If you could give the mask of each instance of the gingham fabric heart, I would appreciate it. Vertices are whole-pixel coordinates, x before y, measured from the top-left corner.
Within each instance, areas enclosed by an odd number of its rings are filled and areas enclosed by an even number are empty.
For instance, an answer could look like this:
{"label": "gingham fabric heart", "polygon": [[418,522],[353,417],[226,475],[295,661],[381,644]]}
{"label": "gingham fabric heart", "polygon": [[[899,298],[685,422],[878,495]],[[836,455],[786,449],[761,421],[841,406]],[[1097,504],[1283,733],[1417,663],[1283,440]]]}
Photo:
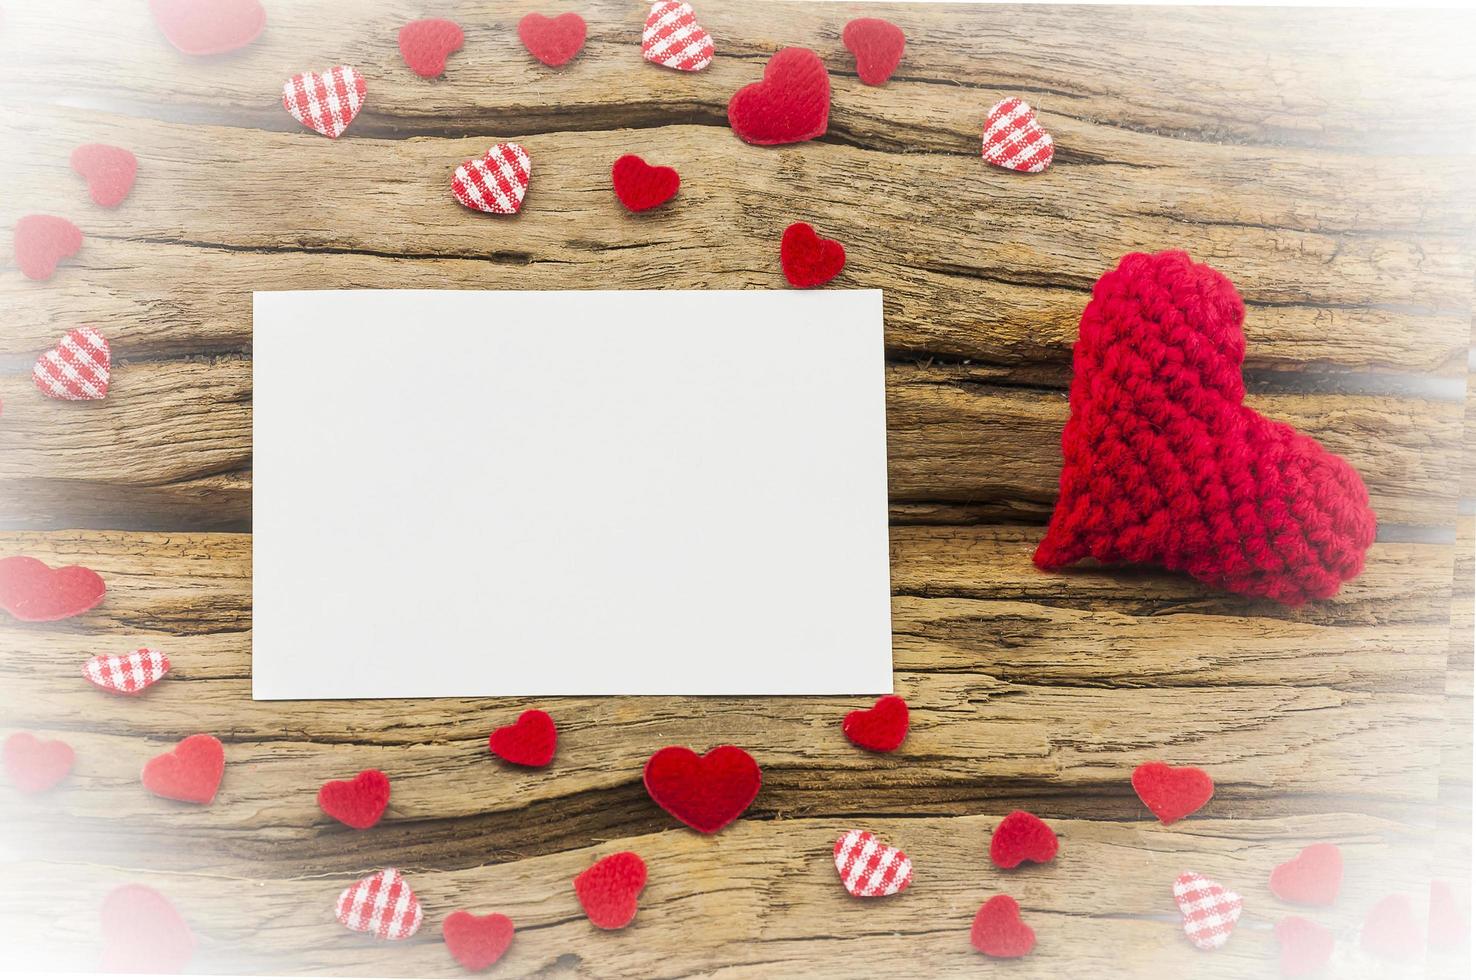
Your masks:
{"label": "gingham fabric heart", "polygon": [[102,399],[107,395],[110,377],[110,347],[105,338],[90,326],[72,330],[61,339],[55,347],[39,356],[33,368],[33,379],[38,390],[52,398],[76,401]]}
{"label": "gingham fabric heart", "polygon": [[457,166],[453,174],[451,184],[454,198],[465,207],[493,214],[515,214],[520,210],[531,175],[531,160],[525,149],[518,143],[499,143],[490,148],[482,160],[468,160]]}
{"label": "gingham fabric heart", "polygon": [[1173,887],[1174,897],[1183,916],[1184,931],[1194,945],[1203,950],[1217,949],[1227,942],[1242,913],[1242,898],[1238,894],[1196,873],[1186,872],[1176,879]]}
{"label": "gingham fabric heart", "polygon": [[1021,99],[1012,97],[998,103],[989,110],[984,129],[982,155],[987,162],[996,166],[1021,172],[1036,173],[1044,171],[1052,162],[1054,151],[1052,138],[1039,123],[1033,109]]}
{"label": "gingham fabric heart", "polygon": [[651,7],[642,35],[642,52],[645,60],[677,70],[693,72],[705,69],[713,61],[714,45],[710,36],[700,25],[690,4],[676,0],[658,0]]}
{"label": "gingham fabric heart", "polygon": [[907,888],[912,879],[912,864],[906,854],[897,848],[885,845],[869,831],[851,830],[837,840],[834,847],[834,862],[844,887],[852,895],[858,897],[878,897],[896,894]]}
{"label": "gingham fabric heart", "polygon": [[396,940],[409,939],[419,930],[423,916],[421,904],[402,875],[395,869],[389,868],[361,880],[343,891],[337,900],[336,915],[338,921],[353,931],[370,933],[381,939]]}
{"label": "gingham fabric heart", "polygon": [[339,65],[323,73],[305,72],[294,76],[284,83],[282,102],[287,111],[302,124],[321,134],[335,139],[340,136],[358,114],[364,103],[366,88],[364,77],[355,68]]}
{"label": "gingham fabric heart", "polygon": [[138,694],[160,680],[169,670],[171,665],[167,657],[158,650],[141,648],[125,655],[102,654],[90,658],[83,666],[84,676],[93,684],[106,690],[129,695]]}

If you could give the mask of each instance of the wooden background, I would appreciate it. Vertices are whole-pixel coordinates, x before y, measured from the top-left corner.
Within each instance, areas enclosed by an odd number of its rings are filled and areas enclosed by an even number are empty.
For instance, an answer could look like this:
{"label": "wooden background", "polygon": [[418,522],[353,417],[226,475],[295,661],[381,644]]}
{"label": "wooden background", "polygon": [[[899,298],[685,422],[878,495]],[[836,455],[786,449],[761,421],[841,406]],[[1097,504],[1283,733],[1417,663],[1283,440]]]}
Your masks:
{"label": "wooden background", "polygon": [[[200,937],[196,970],[404,976],[457,975],[438,928],[453,908],[507,912],[520,931],[496,975],[578,977],[953,975],[1242,977],[1274,974],[1273,922],[1291,911],[1268,894],[1268,870],[1314,840],[1338,842],[1348,861],[1343,898],[1316,918],[1338,930],[1337,976],[1393,974],[1356,948],[1363,912],[1392,889],[1423,902],[1432,875],[1465,889],[1469,866],[1473,465],[1461,482],[1472,322],[1476,92],[1471,17],[1453,12],[894,6],[703,0],[698,12],[719,50],[711,69],[691,77],[644,64],[637,50],[645,3],[584,0],[589,44],[562,72],[532,62],[514,32],[532,2],[268,1],[268,29],[237,55],[191,60],[166,45],[141,4],[6,3],[0,25],[0,224],[32,211],[64,215],[84,229],[84,250],[44,284],[0,268],[0,552],[93,566],[110,584],[102,607],[59,625],[0,624],[0,727],[66,738],[79,753],[69,782],[40,799],[0,791],[0,928],[9,968],[94,966],[97,906],[113,885],[143,880],[170,895]],[[896,689],[913,705],[913,733],[895,756],[865,755],[840,737],[840,717],[867,698],[476,699],[257,704],[250,701],[251,291],[258,288],[782,288],[776,241],[796,219],[846,243],[850,263],[832,287],[886,290]],[[1247,299],[1251,403],[1343,452],[1364,474],[1382,525],[1365,574],[1334,599],[1292,612],[1149,571],[1038,573],[1028,559],[1054,499],[1071,343],[1092,282],[1124,252],[1182,247],[1230,275]],[[679,829],[642,792],[640,766],[661,745],[745,745],[764,767],[765,787],[747,817],[712,839]],[[786,44],[813,47],[830,68],[834,99],[828,136],[792,148],[749,148],[725,127],[726,99]],[[403,868],[427,907],[426,928],[398,945],[347,933],[331,917],[339,889],[386,864]],[[36,353],[74,325],[98,325],[114,344],[113,393],[99,404],[42,399],[27,377]],[[535,170],[522,215],[495,219],[459,209],[447,190],[454,164],[507,137],[527,145]],[[830,863],[831,842],[853,825],[875,830],[911,852],[918,878],[902,898],[860,904],[843,894]],[[226,742],[227,772],[216,804],[200,808],[150,798],[136,778],[143,761],[197,730]],[[367,108],[337,143],[301,129],[278,104],[285,77],[350,63],[368,78]],[[628,847],[644,854],[652,873],[633,928],[601,934],[582,917],[568,880],[598,856]],[[984,111],[1012,93],[1030,100],[1058,141],[1055,166],[1035,178],[993,170],[978,159]],[[1222,952],[1198,953],[1179,932],[1169,884],[1185,868],[1212,875],[1246,895],[1243,925]],[[1162,829],[1131,793],[1130,768],[1152,757],[1204,766],[1220,788],[1202,815]],[[369,767],[390,773],[395,795],[384,823],[363,834],[335,825],[313,803],[318,784]],[[516,772],[487,758],[486,733],[537,703],[560,722],[560,753],[548,772]],[[1064,841],[1055,865],[1000,873],[985,856],[990,828],[1016,806],[1050,819]],[[860,86],[839,32],[860,13],[889,17],[907,31],[908,57],[885,88]],[[989,964],[968,945],[974,910],[999,891],[1017,896],[1040,944],[1026,961]],[[66,158],[90,140],[124,144],[141,160],[134,194],[114,212],[92,206]],[[169,679],[139,700],[105,696],[79,677],[86,656],[161,647],[176,665]],[[679,168],[684,188],[671,207],[626,215],[609,192],[609,163],[624,151]],[[467,33],[443,80],[421,81],[398,58],[397,27],[430,14],[456,17]],[[1466,976],[1465,950],[1431,954],[1432,975]]]}

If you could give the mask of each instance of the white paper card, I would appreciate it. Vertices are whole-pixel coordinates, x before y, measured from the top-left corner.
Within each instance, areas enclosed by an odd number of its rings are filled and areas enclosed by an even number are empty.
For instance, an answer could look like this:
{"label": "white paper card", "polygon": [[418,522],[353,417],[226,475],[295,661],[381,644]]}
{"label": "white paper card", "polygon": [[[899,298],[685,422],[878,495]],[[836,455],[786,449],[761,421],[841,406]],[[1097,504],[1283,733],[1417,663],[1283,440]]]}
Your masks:
{"label": "white paper card", "polygon": [[892,690],[883,335],[880,291],[711,291],[549,292],[393,291],[258,292],[254,298],[253,692],[256,699],[623,694],[872,694]]}

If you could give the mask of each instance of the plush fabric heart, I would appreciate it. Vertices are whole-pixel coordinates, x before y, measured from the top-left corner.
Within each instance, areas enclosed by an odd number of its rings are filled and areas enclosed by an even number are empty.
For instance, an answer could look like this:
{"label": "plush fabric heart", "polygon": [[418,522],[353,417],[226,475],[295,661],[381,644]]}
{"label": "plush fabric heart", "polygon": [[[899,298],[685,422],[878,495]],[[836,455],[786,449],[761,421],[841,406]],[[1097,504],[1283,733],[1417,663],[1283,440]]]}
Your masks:
{"label": "plush fabric heart", "polygon": [[452,176],[451,185],[454,198],[465,207],[491,214],[514,214],[519,212],[531,177],[531,160],[525,149],[518,143],[498,143],[491,147],[481,160],[467,160],[457,166]]}
{"label": "plush fabric heart", "polygon": [[646,884],[647,870],[645,863],[636,853],[627,851],[610,855],[597,861],[574,879],[575,892],[589,920],[598,928],[609,930],[622,928],[632,921],[638,910],[638,896]]}
{"label": "plush fabric heart", "polygon": [[545,711],[534,709],[523,712],[514,724],[498,728],[491,733],[489,740],[489,751],[506,761],[520,766],[539,767],[548,765],[555,753],[557,742],[557,729],[551,717]]}
{"label": "plush fabric heart", "polygon": [[408,883],[397,869],[387,868],[346,888],[340,893],[335,908],[335,915],[339,922],[352,931],[369,933],[380,939],[401,940],[414,936],[423,922],[423,907]]}
{"label": "plush fabric heart", "polygon": [[71,222],[57,216],[33,214],[21,217],[16,223],[14,235],[15,262],[24,275],[33,280],[47,280],[54,274],[58,261],[76,255],[81,248],[83,239],[80,229]]}
{"label": "plush fabric heart", "polygon": [[905,48],[905,35],[899,27],[885,20],[877,18],[859,18],[846,23],[841,36],[845,47],[855,56],[858,76],[863,83],[870,86],[880,86],[890,78],[902,58]]}
{"label": "plush fabric heart", "polygon": [[1015,899],[1007,895],[997,895],[986,901],[976,914],[971,931],[971,942],[976,949],[992,957],[1001,958],[1018,958],[1030,953],[1036,943],[1033,929],[1021,920],[1019,906]]}
{"label": "plush fabric heart", "polygon": [[150,0],[150,9],[156,23],[170,43],[183,53],[194,55],[210,55],[228,52],[246,46],[258,37],[266,23],[266,13],[258,0]]}
{"label": "plush fabric heart", "polygon": [[512,920],[505,915],[495,913],[479,916],[464,910],[457,910],[448,915],[442,924],[443,940],[454,958],[468,970],[476,972],[494,965],[504,954],[512,941],[515,929]]}
{"label": "plush fabric heart", "polygon": [[528,13],[518,23],[518,34],[525,47],[537,60],[551,67],[559,67],[573,59],[584,46],[588,26],[579,14],[570,12],[550,18],[538,13]]}
{"label": "plush fabric heart", "polygon": [[91,658],[82,666],[85,678],[102,689],[130,696],[138,695],[161,679],[169,670],[172,664],[161,651],[147,648],[140,648],[125,655],[101,654]]}
{"label": "plush fabric heart", "polygon": [[1002,868],[1014,868],[1025,861],[1044,863],[1053,860],[1058,853],[1059,843],[1057,836],[1040,818],[1026,811],[1013,811],[1002,820],[993,833],[990,845],[990,857],[995,865]]}
{"label": "plush fabric heart", "polygon": [[1409,898],[1402,894],[1392,894],[1383,898],[1369,910],[1362,927],[1360,942],[1363,949],[1381,957],[1397,960],[1414,960],[1422,954],[1425,941]]}
{"label": "plush fabric heart", "polygon": [[73,150],[70,159],[71,168],[86,180],[92,200],[100,206],[111,208],[118,206],[128,195],[134,185],[137,169],[137,160],[133,153],[124,148],[103,144],[86,144]]}
{"label": "plush fabric heart", "polygon": [[1304,847],[1295,858],[1274,868],[1268,884],[1272,893],[1282,900],[1310,905],[1333,905],[1338,895],[1342,879],[1343,869],[1340,849],[1334,844],[1319,843]]}
{"label": "plush fabric heart", "polygon": [[1139,797],[1163,824],[1168,825],[1196,811],[1206,804],[1213,795],[1214,785],[1208,774],[1194,767],[1174,767],[1161,762],[1149,762],[1136,767],[1131,778],[1133,787]]}
{"label": "plush fabric heart", "polygon": [[909,728],[909,712],[905,700],[895,695],[879,697],[870,709],[851,711],[845,715],[842,726],[843,732],[854,744],[871,751],[884,753],[894,751],[903,743]]}
{"label": "plush fabric heart", "polygon": [[869,831],[851,830],[836,840],[833,850],[833,859],[842,884],[851,895],[864,898],[888,896],[904,891],[912,881],[913,867],[907,855],[897,848],[884,844]]}
{"label": "plush fabric heart", "polygon": [[1433,880],[1430,885],[1428,924],[1428,945],[1438,949],[1455,949],[1464,942],[1469,931],[1469,919],[1462,914],[1451,885],[1444,880]]}
{"label": "plush fabric heart", "polygon": [[17,789],[26,794],[37,794],[53,788],[66,778],[74,764],[74,751],[67,743],[56,740],[42,740],[27,732],[19,732],[7,737],[0,754],[7,777]]}
{"label": "plush fabric heart", "polygon": [[290,78],[283,84],[282,105],[298,121],[309,128],[332,139],[336,139],[344,132],[361,110],[366,96],[366,84],[362,75],[353,67],[341,65],[329,69],[322,73],[304,72]]}
{"label": "plush fabric heart", "polygon": [[758,145],[777,145],[806,141],[822,135],[827,131],[830,99],[830,84],[823,62],[814,52],[803,48],[783,48],[773,55],[766,66],[762,81],[740,88],[731,98],[728,107],[728,117],[732,130],[745,142]]}
{"label": "plush fabric heart", "polygon": [[781,266],[788,281],[797,288],[810,288],[824,284],[835,278],[845,268],[845,248],[837,241],[820,237],[810,225],[801,222],[792,224],[786,228],[781,240]]}
{"label": "plush fabric heart", "polygon": [[436,77],[444,73],[448,56],[462,48],[464,41],[463,31],[455,21],[438,18],[427,18],[411,22],[402,27],[398,35],[399,49],[406,64],[413,72],[422,77]]}
{"label": "plush fabric heart", "polygon": [[1033,109],[1020,98],[1008,98],[992,106],[986,118],[983,135],[982,154],[985,161],[995,166],[1020,172],[1037,173],[1044,171],[1052,163],[1054,152],[1053,139],[1039,123]]}
{"label": "plush fabric heart", "polygon": [[143,784],[151,792],[163,798],[206,805],[214,799],[223,775],[224,765],[223,745],[215,737],[207,734],[195,734],[181,741],[173,750],[155,757],[145,765],[142,775]]}
{"label": "plush fabric heart", "polygon": [[1217,949],[1228,941],[1242,913],[1243,903],[1240,895],[1201,875],[1187,871],[1176,879],[1173,886],[1173,895],[1183,917],[1183,929],[1193,944],[1203,950]]}
{"label": "plush fabric heart", "polygon": [[55,621],[78,615],[97,606],[105,596],[106,588],[102,578],[95,572],[82,566],[70,565],[53,569],[40,560],[25,555],[0,559],[0,607],[18,620],[29,622]]}
{"label": "plush fabric heart", "polygon": [[680,188],[680,178],[677,171],[669,166],[649,166],[639,155],[627,154],[617,159],[613,165],[611,173],[614,190],[621,203],[630,211],[639,212],[660,206],[675,196]]}
{"label": "plush fabric heart", "polygon": [[644,769],[644,784],[652,800],[678,820],[703,833],[714,833],[740,816],[751,804],[758,794],[762,780],[760,768],[749,754],[737,746],[721,745],[700,756],[688,748],[675,746],[663,748],[651,756]]}
{"label": "plush fabric heart", "polygon": [[651,7],[643,29],[642,40],[642,53],[645,60],[666,67],[689,72],[699,71],[709,66],[714,56],[714,44],[709,34],[701,27],[690,4],[679,0],[657,0]]}
{"label": "plush fabric heart", "polygon": [[319,790],[317,801],[323,812],[350,827],[361,830],[369,828],[378,823],[390,799],[391,787],[388,777],[380,770],[364,770],[351,780],[327,781]]}
{"label": "plush fabric heart", "polygon": [[51,349],[38,357],[32,372],[33,382],[39,391],[51,398],[72,401],[98,400],[106,397],[110,382],[111,356],[109,343],[98,331],[90,327],[72,329]]}
{"label": "plush fabric heart", "polygon": [[1064,461],[1059,502],[1034,561],[1043,569],[1057,569],[1089,556],[1103,562],[1157,563],[1223,589],[1292,604],[1329,596],[1360,571],[1376,527],[1365,487],[1352,467],[1288,425],[1268,420],[1243,405],[1244,305],[1228,279],[1180,252],[1129,255],[1096,283],[1075,348],[1070,417],[1062,437]]}
{"label": "plush fabric heart", "polygon": [[1301,917],[1292,916],[1281,920],[1275,925],[1275,934],[1280,947],[1280,971],[1286,977],[1301,977],[1318,972],[1325,966],[1331,957],[1334,947],[1334,934],[1323,926]]}
{"label": "plush fabric heart", "polygon": [[129,884],[114,889],[104,899],[101,910],[101,931],[103,946],[101,970],[111,973],[173,974],[182,972],[189,964],[195,949],[196,941],[188,925],[170,901],[155,889],[139,884]]}

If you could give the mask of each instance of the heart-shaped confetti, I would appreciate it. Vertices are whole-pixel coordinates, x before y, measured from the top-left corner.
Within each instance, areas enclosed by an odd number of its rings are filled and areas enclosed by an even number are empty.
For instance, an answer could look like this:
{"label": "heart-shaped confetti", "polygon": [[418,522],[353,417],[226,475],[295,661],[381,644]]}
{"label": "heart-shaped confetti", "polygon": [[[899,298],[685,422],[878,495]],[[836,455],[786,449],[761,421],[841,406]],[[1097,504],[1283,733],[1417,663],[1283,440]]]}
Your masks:
{"label": "heart-shaped confetti", "polygon": [[378,823],[390,799],[391,789],[389,778],[381,770],[364,770],[351,780],[328,781],[320,788],[317,799],[319,807],[328,815],[350,827],[361,830],[369,828]]}
{"label": "heart-shaped confetti", "polygon": [[411,22],[402,27],[398,35],[399,49],[406,64],[415,74],[427,78],[437,77],[444,73],[448,56],[462,48],[464,41],[463,31],[455,21],[439,18],[427,18]]}
{"label": "heart-shaped confetti", "polygon": [[1270,889],[1275,896],[1285,901],[1318,906],[1332,905],[1338,896],[1343,874],[1343,867],[1340,849],[1335,845],[1327,843],[1308,845],[1293,859],[1274,868],[1269,879]]}
{"label": "heart-shaped confetti", "polygon": [[37,794],[53,788],[67,777],[74,763],[74,751],[68,744],[57,740],[42,740],[27,732],[19,732],[7,737],[0,755],[8,779],[17,789],[26,794]]}
{"label": "heart-shaped confetti", "polygon": [[1050,166],[1054,155],[1053,139],[1037,120],[1034,110],[1023,100],[1011,97],[996,104],[989,111],[984,128],[982,154],[985,161],[995,166],[1020,172],[1040,173]]}
{"label": "heart-shaped confetti", "polygon": [[1207,878],[1192,872],[1185,872],[1176,879],[1173,886],[1173,895],[1183,917],[1183,930],[1194,945],[1203,950],[1217,949],[1228,941],[1241,915],[1243,903],[1240,895]]}
{"label": "heart-shaped confetti", "polygon": [[732,130],[745,142],[758,145],[777,145],[806,141],[824,134],[827,130],[830,101],[830,84],[823,62],[814,52],[804,48],[790,47],[776,52],[767,63],[762,80],[739,89],[731,98],[728,107],[728,117]]}
{"label": "heart-shaped confetti", "polygon": [[638,910],[638,896],[646,884],[647,870],[645,863],[636,853],[627,851],[610,855],[597,861],[574,879],[575,892],[589,920],[598,928],[609,930],[622,928],[632,921]]}
{"label": "heart-shaped confetti", "polygon": [[1007,895],[997,895],[986,901],[975,916],[971,931],[971,941],[974,948],[987,955],[998,958],[1016,958],[1026,956],[1035,946],[1035,932],[1021,919],[1019,906],[1015,899]]}
{"label": "heart-shaped confetti", "polygon": [[133,696],[139,694],[163,678],[172,666],[166,655],[156,649],[140,648],[126,654],[99,654],[87,660],[83,666],[83,673],[87,680],[102,689],[121,694]]}
{"label": "heart-shaped confetti", "polygon": [[635,154],[626,154],[617,159],[612,166],[612,184],[616,195],[623,205],[632,212],[646,211],[664,204],[676,195],[680,186],[680,177],[675,169],[665,166],[651,166]]}
{"label": "heart-shaped confetti", "polygon": [[751,804],[758,794],[762,780],[760,768],[746,751],[733,745],[721,745],[700,756],[689,748],[674,746],[663,748],[651,756],[644,769],[644,784],[652,800],[683,823],[703,833],[714,833],[738,818]]}
{"label": "heart-shaped confetti", "polygon": [[99,400],[106,397],[110,385],[111,354],[109,342],[93,327],[81,327],[69,331],[52,349],[41,354],[33,366],[32,379],[37,389],[49,397],[69,401]]}
{"label": "heart-shaped confetti", "polygon": [[453,195],[458,202],[468,208],[492,214],[516,214],[520,210],[531,177],[531,160],[524,147],[516,143],[501,143],[493,145],[481,160],[468,160],[458,165],[452,176],[451,185]]}
{"label": "heart-shaped confetti", "polygon": [[1288,977],[1301,977],[1318,972],[1325,966],[1331,957],[1334,947],[1334,934],[1325,927],[1304,918],[1293,916],[1278,921],[1274,931],[1280,948],[1279,961],[1281,973]]}
{"label": "heart-shaped confetti", "polygon": [[103,144],[88,144],[75,148],[70,157],[70,164],[73,170],[87,181],[90,196],[96,204],[109,208],[116,207],[127,197],[133,186],[137,170],[137,159],[131,151],[120,147]]}
{"label": "heart-shaped confetti", "polygon": [[676,0],[657,0],[651,7],[643,29],[641,46],[644,60],[666,67],[689,72],[701,71],[711,64],[714,54],[714,44],[710,36],[698,22],[694,11],[689,3]]}
{"label": "heart-shaped confetti", "polygon": [[174,974],[184,971],[195,952],[196,941],[188,925],[170,901],[155,889],[141,884],[128,884],[114,889],[103,900],[100,919],[103,948],[101,968],[104,972],[117,973]]}
{"label": "heart-shaped confetti", "polygon": [[156,23],[168,41],[183,53],[193,55],[208,55],[224,53],[244,47],[258,37],[266,23],[266,14],[259,0],[150,0],[150,9]]}
{"label": "heart-shaped confetti", "polygon": [[859,18],[846,23],[842,33],[843,44],[855,57],[858,76],[863,83],[870,86],[880,86],[890,78],[902,58],[905,48],[905,35],[899,27],[885,20],[877,18]]}
{"label": "heart-shaped confetti", "polygon": [[835,278],[844,268],[846,258],[844,246],[836,241],[820,237],[810,225],[800,222],[787,227],[781,239],[781,265],[788,282],[798,288],[810,288],[822,285]]}
{"label": "heart-shaped confetti", "polygon": [[14,249],[16,264],[24,275],[33,280],[47,280],[53,275],[60,260],[76,255],[81,248],[83,240],[81,230],[71,222],[57,216],[33,214],[21,217],[16,223],[14,237]]}
{"label": "heart-shaped confetti", "polygon": [[95,607],[104,599],[106,589],[103,579],[95,572],[82,566],[74,565],[51,568],[38,559],[26,556],[0,558],[0,607],[18,620],[29,622],[55,621],[78,615]]}
{"label": "heart-shaped confetti", "polygon": [[551,717],[542,710],[532,709],[522,713],[514,724],[498,728],[492,732],[489,738],[489,749],[491,753],[513,764],[530,767],[540,767],[548,765],[555,753],[557,744],[557,729]]}
{"label": "heart-shaped confetti", "polygon": [[996,828],[990,841],[990,857],[995,865],[1002,868],[1014,868],[1026,860],[1044,864],[1054,859],[1058,851],[1059,843],[1056,834],[1040,818],[1026,811],[1013,811],[1004,818]]}
{"label": "heart-shaped confetti", "polygon": [[305,126],[332,139],[338,138],[360,112],[365,100],[366,84],[362,75],[353,67],[341,65],[329,69],[321,74],[309,71],[293,76],[283,84],[282,104],[291,115]]}
{"label": "heart-shaped confetti", "polygon": [[577,55],[585,43],[587,28],[585,21],[579,14],[570,12],[551,18],[539,13],[528,13],[518,23],[518,34],[525,47],[537,60],[551,67],[563,66]]}
{"label": "heart-shaped confetti", "polygon": [[1361,930],[1360,943],[1363,949],[1378,956],[1394,960],[1414,960],[1422,954],[1425,943],[1420,926],[1409,898],[1402,894],[1392,894],[1383,898],[1372,907],[1366,916]]}
{"label": "heart-shaped confetti", "polygon": [[443,941],[454,958],[466,969],[474,972],[486,969],[500,960],[511,943],[515,930],[512,920],[505,915],[495,913],[479,916],[464,910],[457,910],[448,915],[442,924]]}
{"label": "heart-shaped confetti", "polygon": [[164,798],[198,804],[208,804],[214,799],[223,775],[224,767],[224,750],[219,740],[209,734],[195,734],[181,741],[173,750],[155,757],[145,765],[142,775],[142,783],[151,793]]}
{"label": "heart-shaped confetti", "polygon": [[867,750],[883,753],[894,751],[903,743],[909,728],[909,711],[904,699],[893,694],[879,697],[870,709],[851,711],[845,715],[842,726],[843,732],[850,741]]}
{"label": "heart-shaped confetti", "polygon": [[1428,942],[1430,946],[1439,949],[1456,949],[1465,941],[1470,929],[1469,918],[1462,914],[1451,885],[1444,880],[1433,880],[1430,887],[1428,921]]}
{"label": "heart-shaped confetti", "polygon": [[834,862],[843,886],[851,895],[864,898],[890,896],[905,890],[912,881],[913,869],[911,861],[903,851],[883,843],[869,831],[851,830],[836,840],[833,851]]}
{"label": "heart-shaped confetti", "polygon": [[340,893],[335,908],[336,919],[350,930],[372,934],[380,939],[401,940],[411,938],[419,930],[423,917],[423,910],[420,902],[407,882],[397,869],[387,868],[346,888]]}
{"label": "heart-shaped confetti", "polygon": [[1134,770],[1131,780],[1133,788],[1142,801],[1165,826],[1195,812],[1205,805],[1213,795],[1215,785],[1206,772],[1194,767],[1174,767],[1161,762],[1151,762],[1140,765]]}

